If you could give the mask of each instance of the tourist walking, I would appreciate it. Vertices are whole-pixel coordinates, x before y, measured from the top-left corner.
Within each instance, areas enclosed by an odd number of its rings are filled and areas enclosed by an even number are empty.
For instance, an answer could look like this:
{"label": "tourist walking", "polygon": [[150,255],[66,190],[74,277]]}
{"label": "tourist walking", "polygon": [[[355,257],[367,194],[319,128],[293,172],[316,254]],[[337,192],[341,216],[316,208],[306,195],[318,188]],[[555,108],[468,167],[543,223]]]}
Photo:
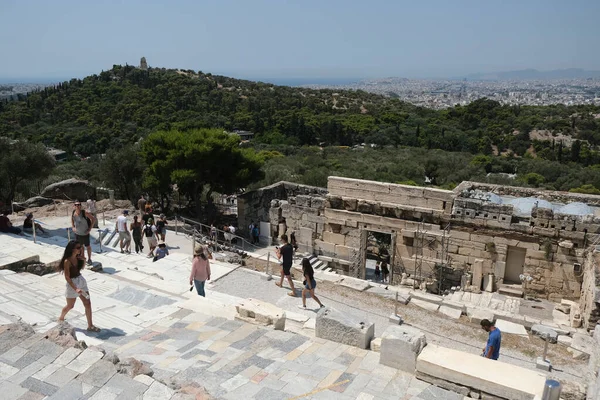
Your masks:
{"label": "tourist walking", "polygon": [[291,269],[293,261],[293,250],[292,246],[288,242],[288,238],[286,234],[282,234],[280,238],[282,243],[281,248],[276,246],[276,255],[278,259],[282,261],[281,267],[281,275],[280,282],[275,284],[280,287],[283,285],[284,277],[287,278],[291,291],[287,294],[292,297],[295,297],[295,288],[292,280],[291,273]]}
{"label": "tourist walking", "polygon": [[148,221],[151,217],[153,220],[153,214],[151,206],[148,204],[146,204],[145,209],[145,211],[142,217],[144,224],[148,224]]}
{"label": "tourist walking", "polygon": [[386,283],[388,279],[389,274],[389,270],[388,265],[385,261],[381,263],[382,281],[384,283]]}
{"label": "tourist walking", "polygon": [[290,243],[294,251],[294,253],[297,252],[298,246],[296,239],[295,232],[292,232],[290,235]]}
{"label": "tourist walking", "polygon": [[380,265],[379,261],[377,262],[376,263],[374,272],[375,278],[376,281],[380,281],[381,277],[381,272]]}
{"label": "tourist walking", "polygon": [[87,208],[86,212],[94,216],[94,223],[93,228],[98,228],[98,223],[97,212],[96,201],[90,197],[87,201],[86,204],[87,204]]}
{"label": "tourist walking", "polygon": [[121,253],[130,253],[131,238],[130,233],[128,227],[128,222],[127,218],[128,214],[128,210],[123,210],[121,215],[117,218],[116,224],[116,228],[118,232],[119,236],[120,247]]}
{"label": "tourist walking", "polygon": [[68,243],[65,249],[64,253],[58,266],[58,270],[63,273],[66,281],[66,289],[65,293],[66,299],[66,304],[62,311],[58,321],[63,322],[68,312],[73,308],[77,298],[80,298],[84,306],[87,323],[87,331],[94,332],[98,332],[101,330],[92,324],[92,310],[89,292],[85,278],[81,275],[81,271],[84,267],[85,259],[81,254],[82,244],[73,240]]}
{"label": "tourist walking", "polygon": [[304,280],[303,282],[304,286],[302,290],[302,306],[299,308],[306,309],[306,292],[310,293],[311,298],[312,298],[318,303],[320,308],[325,307],[323,305],[315,294],[315,289],[317,285],[316,281],[314,278],[314,271],[310,262],[308,258],[303,258],[302,263],[302,268]]}
{"label": "tourist walking", "polygon": [[160,213],[159,219],[156,223],[157,228],[157,232],[160,237],[160,240],[165,241],[166,231],[166,225],[168,225],[165,214]]}
{"label": "tourist walking", "polygon": [[259,229],[258,225],[254,225],[252,233],[253,239],[253,244],[259,245],[258,244],[260,243],[259,236]]}
{"label": "tourist walking", "polygon": [[156,225],[155,227],[154,223],[153,218],[149,218],[143,229],[144,236],[146,237],[150,251],[147,257],[154,257],[154,250],[157,246],[158,238]]}
{"label": "tourist walking", "polygon": [[189,281],[190,285],[194,285],[197,291],[198,295],[205,297],[205,284],[207,280],[210,280],[211,273],[209,260],[212,259],[212,256],[206,247],[202,245],[196,245],[194,253],[194,258],[192,264],[192,268]]}
{"label": "tourist walking", "polygon": [[138,221],[138,217],[139,216],[135,215],[131,224],[130,227],[135,246],[135,249],[136,253],[143,251],[144,245],[143,247],[142,238],[142,223]]}
{"label": "tourist walking", "polygon": [[146,200],[142,194],[137,204],[140,212],[142,216],[145,212],[146,202],[147,204]]}
{"label": "tourist walking", "polygon": [[482,329],[489,333],[487,342],[485,347],[483,350],[482,356],[493,360],[498,360],[501,344],[501,332],[495,325],[495,324],[487,319],[484,319],[480,322]]}
{"label": "tourist walking", "polygon": [[210,230],[210,237],[213,242],[217,243],[217,229],[214,225],[214,223],[211,223]]}
{"label": "tourist walking", "polygon": [[[92,266],[92,250],[90,242],[90,233],[93,226],[94,226],[95,220],[94,216],[86,214],[85,210],[82,210],[81,203],[78,201],[74,203],[74,210],[72,214],[72,228],[76,237],[76,241],[86,248],[88,255],[87,264]],[[81,253],[84,257],[84,251],[82,246],[81,249]]]}
{"label": "tourist walking", "polygon": [[23,231],[27,233],[33,233],[33,228],[35,225],[36,231],[40,231],[41,233],[45,234],[46,232],[41,226],[40,224],[35,222],[33,217],[33,213],[29,212],[26,216],[26,218],[23,223]]}

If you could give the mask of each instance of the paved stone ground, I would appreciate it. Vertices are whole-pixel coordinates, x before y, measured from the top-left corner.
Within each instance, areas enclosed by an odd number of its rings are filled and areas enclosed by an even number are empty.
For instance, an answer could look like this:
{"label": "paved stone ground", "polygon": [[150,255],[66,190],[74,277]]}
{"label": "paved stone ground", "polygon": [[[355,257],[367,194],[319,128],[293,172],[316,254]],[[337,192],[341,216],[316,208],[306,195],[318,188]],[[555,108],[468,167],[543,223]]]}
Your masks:
{"label": "paved stone ground", "polygon": [[[0,389],[4,399],[122,399],[187,399],[193,396],[172,388],[202,386],[215,398],[232,399],[421,399],[461,399],[458,395],[417,380],[413,376],[379,364],[379,353],[373,352],[289,332],[274,331],[233,320],[233,305],[239,298],[220,293],[209,287],[208,298],[204,299],[188,292],[187,273],[190,264],[187,256],[173,254],[166,263],[153,263],[141,256],[121,254],[110,250],[95,256],[95,261],[101,261],[109,273],[84,272],[91,291],[95,323],[104,330],[98,334],[86,333],[82,306],[78,304],[66,319],[77,328],[78,338],[109,351],[113,351],[122,359],[130,356],[147,363],[154,371],[153,378],[139,376],[133,379],[121,374],[95,349],[79,350],[62,348],[37,336],[35,340],[8,343],[0,337]],[[36,332],[45,332],[53,327],[64,301],[64,278],[56,274],[39,276],[0,271],[0,327],[18,319],[35,325]],[[42,254],[46,260],[57,260],[63,252],[64,239],[48,238],[35,245],[29,239],[0,234],[0,248],[6,256],[3,260],[15,259],[24,254]],[[221,276],[232,273],[233,266],[213,263]]]}
{"label": "paved stone ground", "polygon": [[[399,313],[410,320],[411,324],[425,332],[428,342],[474,354],[480,354],[485,343],[485,334],[477,327],[446,318],[441,314],[427,312],[420,308],[409,304],[408,306],[400,305]],[[213,291],[243,297],[252,297],[275,304],[290,313],[303,315],[307,319],[315,319],[317,304],[311,298],[307,299],[307,310],[298,309],[301,299],[288,296],[289,289],[275,287],[274,280],[266,281],[259,273],[245,269],[238,269],[218,280],[212,287]],[[356,292],[351,295],[342,289],[334,291],[324,289],[324,284],[317,287],[317,294],[323,303],[355,317],[375,323],[376,336],[380,336],[389,325],[388,316],[393,313],[393,308],[388,304],[379,304],[375,301],[365,299],[363,294]],[[549,356],[556,368],[554,375],[562,379],[580,381],[584,381],[580,369],[585,367],[585,363],[575,360],[568,354],[559,357],[555,352],[567,352],[558,346],[549,348]],[[542,345],[535,345],[538,353],[527,355],[515,348],[502,347],[501,361],[534,370],[536,357],[542,354]],[[300,332],[309,335],[315,332],[303,328]],[[329,285],[330,289],[340,287]],[[508,334],[503,338],[507,340]],[[298,281],[296,287],[300,287]]]}

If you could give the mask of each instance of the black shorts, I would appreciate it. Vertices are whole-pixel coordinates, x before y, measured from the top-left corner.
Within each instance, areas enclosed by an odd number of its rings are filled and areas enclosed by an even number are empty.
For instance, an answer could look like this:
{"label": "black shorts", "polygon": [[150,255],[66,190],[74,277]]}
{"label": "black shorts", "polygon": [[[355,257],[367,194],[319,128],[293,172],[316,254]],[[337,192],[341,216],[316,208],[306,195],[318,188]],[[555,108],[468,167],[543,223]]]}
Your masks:
{"label": "black shorts", "polygon": [[284,276],[289,276],[291,272],[291,265],[289,266],[282,266],[282,271],[283,269]]}
{"label": "black shorts", "polygon": [[83,246],[87,247],[90,246],[90,236],[89,234],[85,235],[77,235],[76,233],[76,241]]}

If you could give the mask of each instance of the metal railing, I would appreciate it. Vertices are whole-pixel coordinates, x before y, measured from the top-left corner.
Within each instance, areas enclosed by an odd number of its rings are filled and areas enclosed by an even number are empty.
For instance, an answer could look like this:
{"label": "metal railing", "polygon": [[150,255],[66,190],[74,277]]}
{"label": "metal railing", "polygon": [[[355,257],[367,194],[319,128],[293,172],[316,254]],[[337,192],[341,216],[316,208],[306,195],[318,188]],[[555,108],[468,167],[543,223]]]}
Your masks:
{"label": "metal railing", "polygon": [[[175,230],[177,234],[180,228],[185,233],[193,236],[194,238],[198,235],[204,236],[217,243],[217,244],[224,245],[236,248],[245,252],[254,252],[262,247],[258,246],[249,242],[243,237],[209,226],[185,217],[177,216],[175,219]],[[178,221],[190,225],[193,229],[193,231],[186,229],[184,225],[179,226]],[[214,235],[210,232],[212,231],[216,234]]]}

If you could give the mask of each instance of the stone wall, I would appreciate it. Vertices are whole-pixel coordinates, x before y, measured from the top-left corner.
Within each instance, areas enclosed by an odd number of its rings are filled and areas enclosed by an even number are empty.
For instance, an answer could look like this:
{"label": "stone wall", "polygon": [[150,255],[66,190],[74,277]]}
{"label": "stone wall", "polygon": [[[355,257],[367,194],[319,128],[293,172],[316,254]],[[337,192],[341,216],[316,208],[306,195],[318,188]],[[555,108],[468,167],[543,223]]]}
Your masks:
{"label": "stone wall", "polygon": [[[556,192],[540,192],[535,190],[465,182],[452,191],[338,177],[328,177],[328,189],[310,187],[283,182],[241,195],[238,200],[239,224],[242,230],[252,221],[269,221],[272,238],[284,232],[294,232],[301,251],[314,253],[338,272],[359,278],[365,278],[364,262],[368,231],[391,234],[391,258],[392,284],[400,284],[402,273],[409,273],[421,286],[436,287],[440,263],[449,266],[443,271],[456,282],[456,277],[468,271],[472,279],[472,290],[485,290],[483,283],[494,277],[493,289],[502,284],[509,271],[513,282],[519,283],[520,264],[515,278],[514,252],[521,254],[523,265],[522,274],[532,278],[524,289],[529,294],[554,300],[580,298],[583,276],[579,269],[585,260],[584,249],[600,237],[600,218],[593,215],[577,216],[555,213],[550,209],[534,207],[529,216],[518,215],[512,205],[495,203],[472,195],[474,191],[494,193],[505,196],[534,197],[565,203],[579,201],[595,207],[600,206],[600,197]],[[421,264],[421,273],[415,276],[415,264]]]}
{"label": "stone wall", "polygon": [[[240,234],[244,235],[248,235],[248,227],[252,221],[257,222],[268,222],[270,225],[270,233],[261,232],[261,236],[267,236],[273,239],[284,232],[280,228],[280,224],[284,219],[287,225],[293,227],[300,227],[299,221],[302,219],[302,212],[306,203],[302,197],[303,196],[322,198],[324,204],[324,198],[327,193],[327,189],[282,181],[275,184],[262,188],[256,190],[250,191],[238,196],[238,226]],[[300,196],[301,211],[294,209],[290,214],[291,205],[296,205],[295,196]],[[317,207],[318,199],[314,203]],[[310,205],[313,202],[308,201]],[[311,227],[318,228],[311,225]]]}
{"label": "stone wall", "polygon": [[600,320],[600,268],[599,264],[600,260],[600,253],[596,252],[595,249],[590,249],[583,265],[583,280],[581,290],[581,297],[579,303],[583,320],[583,325],[586,329],[591,330],[595,329],[596,325]]}

